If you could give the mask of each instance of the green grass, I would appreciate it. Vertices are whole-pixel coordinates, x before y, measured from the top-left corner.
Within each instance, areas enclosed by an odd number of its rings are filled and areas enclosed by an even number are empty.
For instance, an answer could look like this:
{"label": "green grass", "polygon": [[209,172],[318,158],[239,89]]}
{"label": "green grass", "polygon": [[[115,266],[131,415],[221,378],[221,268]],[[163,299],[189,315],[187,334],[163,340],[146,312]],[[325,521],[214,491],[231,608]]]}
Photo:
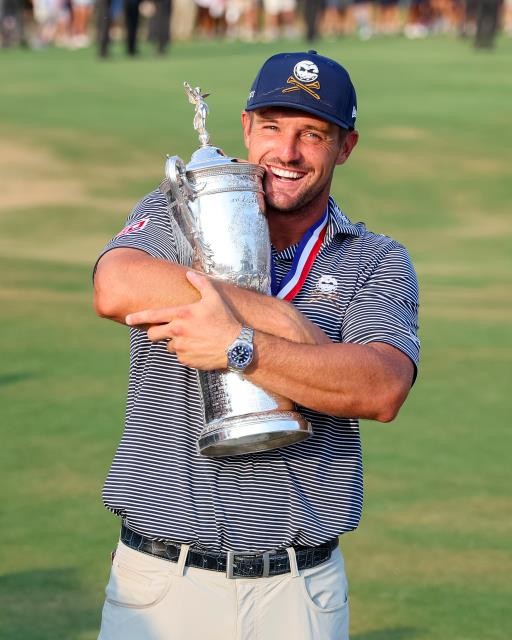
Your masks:
{"label": "green grass", "polygon": [[[421,333],[423,348],[420,376],[404,409],[393,425],[363,424],[367,500],[361,528],[341,540],[350,574],[353,640],[507,640],[512,637],[511,466],[512,265],[511,166],[512,40],[501,39],[494,53],[474,52],[468,42],[445,38],[425,40],[375,39],[364,43],[351,39],[321,43],[320,51],[347,64],[358,87],[360,144],[347,165],[337,171],[333,190],[350,217],[406,243],[414,259],[422,289]],[[166,152],[188,158],[198,143],[192,127],[192,110],[180,86],[185,79],[212,92],[208,127],[214,142],[233,155],[243,154],[238,117],[258,64],[280,46],[201,43],[177,44],[166,59],[155,59],[148,50],[139,60],[126,60],[119,52],[109,61],[97,62],[92,51],[5,51],[0,56],[0,224],[0,323],[1,479],[4,492],[0,522],[3,540],[0,556],[0,638],[12,640],[91,640],[96,637],[104,587],[119,523],[101,507],[100,490],[122,427],[127,368],[127,334],[122,327],[95,318],[91,305],[91,267],[107,238],[119,229],[132,204],[160,180]],[[307,49],[305,43],[290,43],[290,49]]]}

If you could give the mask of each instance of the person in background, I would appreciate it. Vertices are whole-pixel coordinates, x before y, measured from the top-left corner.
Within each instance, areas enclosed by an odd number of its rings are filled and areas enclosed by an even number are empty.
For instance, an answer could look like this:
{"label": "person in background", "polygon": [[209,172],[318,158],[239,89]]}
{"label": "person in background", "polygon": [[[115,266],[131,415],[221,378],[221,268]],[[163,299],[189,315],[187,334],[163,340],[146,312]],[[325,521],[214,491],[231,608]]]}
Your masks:
{"label": "person in background", "polygon": [[153,0],[154,4],[154,13],[149,17],[148,32],[148,39],[154,44],[157,55],[163,55],[167,52],[171,39],[171,26],[172,4],[172,0]]}
{"label": "person in background", "polygon": [[375,29],[374,26],[374,5],[373,0],[354,0],[352,7],[352,13],[354,20],[357,34],[361,40],[369,40],[374,34]]}
{"label": "person in background", "polygon": [[225,13],[227,29],[226,35],[229,39],[240,40],[246,42],[253,42],[258,38],[259,30],[260,9],[258,0],[227,0]]}
{"label": "person in background", "polygon": [[476,0],[476,29],[474,45],[477,49],[491,49],[495,46],[495,41],[499,26],[500,12],[503,4],[502,0]]}
{"label": "person in background", "polygon": [[63,15],[65,8],[63,0],[33,0],[33,13],[37,28],[36,36],[31,45],[37,49],[42,49],[55,44],[59,31],[59,27],[62,23]]}
{"label": "person in background", "polygon": [[280,37],[287,38],[291,38],[297,35],[296,26],[296,15],[297,5],[296,0],[263,0],[263,37],[265,41],[273,41]]}
{"label": "person in background", "polygon": [[136,56],[138,53],[138,34],[140,18],[140,10],[141,0],[124,0],[124,12],[126,36],[126,53],[130,56]]}
{"label": "person in background", "polygon": [[3,48],[18,46],[26,47],[28,45],[25,33],[23,0],[0,0],[0,46]]}
{"label": "person in background", "polygon": [[399,33],[401,29],[401,24],[398,0],[377,0],[375,7],[375,31],[381,35],[395,35]]}
{"label": "person in background", "polygon": [[[141,0],[123,0],[121,6],[114,0],[97,0],[96,14],[97,16],[97,45],[98,55],[102,58],[107,58],[110,54],[113,23],[117,13],[122,11],[124,15],[124,34],[125,50],[127,55],[133,57],[139,55],[138,44]],[[161,29],[165,30],[165,24]]]}
{"label": "person in background", "polygon": [[313,43],[315,40],[323,35],[321,28],[321,19],[324,6],[323,0],[303,0],[302,7],[305,25],[305,37],[308,42]]}
{"label": "person in background", "polygon": [[403,30],[405,36],[409,39],[419,39],[427,37],[429,34],[429,26],[431,22],[430,17],[430,3],[426,0],[410,0],[406,12],[406,17]]}
{"label": "person in background", "polygon": [[201,37],[209,39],[218,37],[224,35],[226,27],[225,20],[225,0],[193,0],[197,6],[196,25],[196,30]]}
{"label": "person in background", "polygon": [[322,15],[321,24],[321,32],[322,36],[331,37],[338,37],[350,34],[350,27],[349,14],[350,0],[326,0],[325,7]]}
{"label": "person in background", "polygon": [[512,37],[512,0],[504,0],[503,19],[503,31],[508,37]]}
{"label": "person in background", "polygon": [[71,31],[72,35],[71,46],[74,48],[84,48],[90,46],[90,40],[89,29],[94,6],[93,0],[72,0],[72,16]]}
{"label": "person in background", "polygon": [[113,16],[112,8],[113,2],[112,0],[96,0],[96,18],[97,22],[96,29],[96,36],[98,55],[102,58],[107,58],[110,52],[111,36],[111,31]]}

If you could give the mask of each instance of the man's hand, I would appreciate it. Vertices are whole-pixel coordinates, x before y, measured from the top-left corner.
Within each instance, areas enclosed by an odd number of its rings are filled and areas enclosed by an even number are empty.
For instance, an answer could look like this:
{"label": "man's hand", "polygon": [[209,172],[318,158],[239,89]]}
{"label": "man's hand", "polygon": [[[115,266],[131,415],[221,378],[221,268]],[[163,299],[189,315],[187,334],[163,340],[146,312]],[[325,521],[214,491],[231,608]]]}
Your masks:
{"label": "man's hand", "polygon": [[[125,324],[128,314],[133,315],[142,309],[161,310],[192,304],[198,301],[199,291],[186,277],[187,269],[181,265],[149,256],[141,250],[129,248],[115,248],[103,255],[98,264],[94,279],[95,287],[95,308],[98,315]],[[211,281],[221,297],[240,322],[257,330],[294,342],[310,344],[323,344],[330,341],[326,334],[289,303],[274,297],[239,287],[221,280]],[[151,317],[161,317],[159,324],[168,323],[165,316],[157,315]],[[138,328],[146,330],[150,324],[144,325],[137,321]]]}
{"label": "man's hand", "polygon": [[186,275],[188,281],[200,293],[200,300],[191,304],[154,310],[145,310],[130,314],[126,318],[126,324],[133,326],[149,326],[147,333],[149,339],[154,342],[168,339],[168,351],[176,353],[179,361],[184,365],[202,370],[224,369],[227,365],[226,350],[239,334],[243,324],[235,317],[229,306],[216,289],[213,282],[204,276],[189,270]]}

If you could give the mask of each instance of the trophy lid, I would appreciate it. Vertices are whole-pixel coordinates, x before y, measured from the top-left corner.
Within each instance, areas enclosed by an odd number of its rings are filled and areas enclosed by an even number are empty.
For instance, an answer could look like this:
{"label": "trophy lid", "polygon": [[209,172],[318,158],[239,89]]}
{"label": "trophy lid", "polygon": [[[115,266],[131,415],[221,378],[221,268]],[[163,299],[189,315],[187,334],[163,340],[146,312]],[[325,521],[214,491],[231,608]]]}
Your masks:
{"label": "trophy lid", "polygon": [[235,158],[229,157],[219,148],[211,145],[207,145],[199,148],[192,154],[190,162],[186,166],[187,172],[216,166],[225,165],[235,162],[240,162]]}

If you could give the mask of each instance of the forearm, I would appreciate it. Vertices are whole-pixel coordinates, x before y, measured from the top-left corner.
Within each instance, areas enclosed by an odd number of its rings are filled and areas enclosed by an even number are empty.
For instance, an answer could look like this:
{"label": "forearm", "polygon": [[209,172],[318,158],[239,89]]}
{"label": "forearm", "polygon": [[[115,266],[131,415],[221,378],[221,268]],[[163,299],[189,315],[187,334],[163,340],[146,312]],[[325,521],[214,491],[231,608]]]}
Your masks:
{"label": "forearm", "polygon": [[[228,301],[211,280],[190,271],[186,277],[198,293],[199,301],[186,305],[143,310],[130,316],[127,320],[131,326],[150,326],[148,337],[153,341],[168,340],[168,349],[175,353],[182,364],[202,370],[223,369],[227,366],[226,350],[240,332],[241,322],[231,307],[237,308],[245,323],[255,327],[255,361],[244,375],[258,386],[289,398],[304,406],[326,414],[388,421],[394,418],[409,391],[414,371],[412,361],[403,352],[392,346],[379,342],[363,345],[351,343],[331,344],[321,331],[318,337],[309,329],[310,323],[298,312],[297,326],[280,315],[281,300],[240,290]],[[237,307],[238,293],[244,301]],[[262,326],[271,326],[271,331],[262,330]],[[298,334],[305,334],[308,339],[302,339]],[[258,303],[252,304],[252,295]]]}
{"label": "forearm", "polygon": [[289,398],[301,405],[323,413],[344,417],[365,418],[386,422],[393,419],[406,398],[411,385],[414,368],[408,357],[393,347],[382,343],[373,343],[369,345],[347,344],[327,344],[321,345],[293,344],[288,341],[257,332],[255,339],[257,358],[255,364],[246,375],[249,380],[261,387]]}
{"label": "forearm", "polygon": [[140,250],[126,248],[116,248],[103,255],[98,264],[94,279],[94,307],[99,316],[125,323],[126,315],[146,308],[157,308],[192,303],[199,299],[198,293],[188,282],[184,276],[186,269],[180,265],[167,261],[155,258]]}
{"label": "forearm", "polygon": [[[189,282],[185,276],[188,269],[178,264],[154,258],[140,250],[119,248],[106,253],[99,262],[95,276],[95,308],[98,315],[123,323],[127,315],[145,309],[158,309],[190,304],[200,299],[199,293]],[[215,286],[241,323],[254,327],[263,332],[285,338],[294,342],[321,343],[329,342],[327,336],[289,303],[216,280]]]}

